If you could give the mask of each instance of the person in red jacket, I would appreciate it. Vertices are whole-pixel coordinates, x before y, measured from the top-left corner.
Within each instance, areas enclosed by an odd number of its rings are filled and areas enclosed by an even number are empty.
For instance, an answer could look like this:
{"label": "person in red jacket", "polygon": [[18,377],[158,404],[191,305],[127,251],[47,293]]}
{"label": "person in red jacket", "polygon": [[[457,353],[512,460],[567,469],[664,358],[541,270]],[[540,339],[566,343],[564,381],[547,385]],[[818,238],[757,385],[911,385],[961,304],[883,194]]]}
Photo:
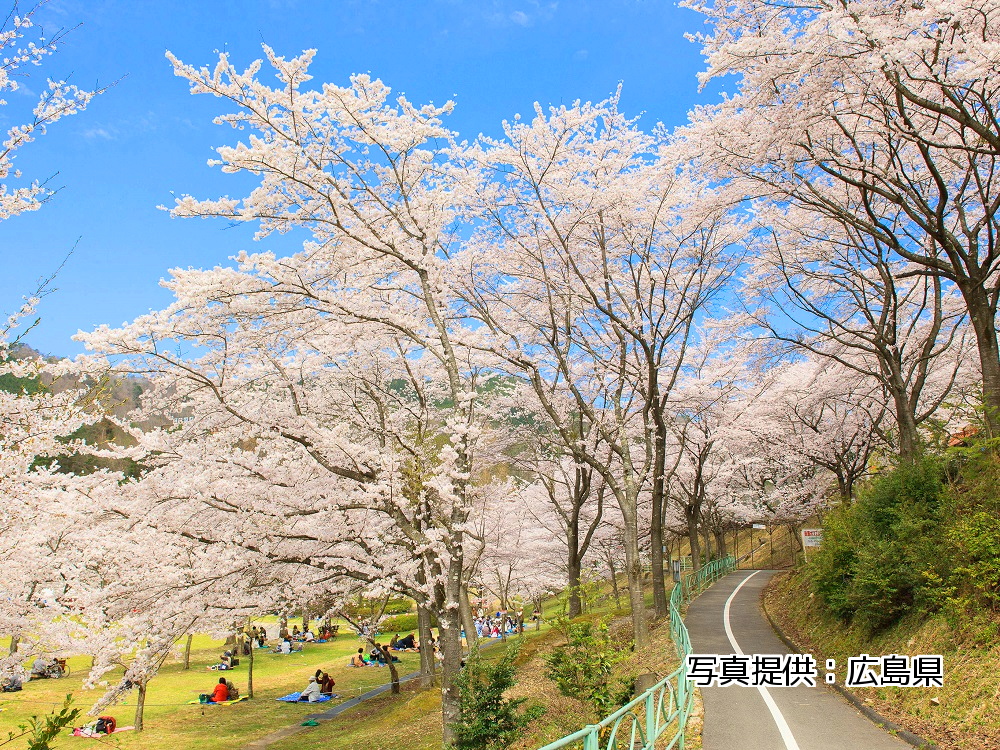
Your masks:
{"label": "person in red jacket", "polygon": [[227,701],[229,697],[229,692],[226,684],[226,680],[223,676],[215,687],[210,697],[210,701],[213,703],[221,703]]}

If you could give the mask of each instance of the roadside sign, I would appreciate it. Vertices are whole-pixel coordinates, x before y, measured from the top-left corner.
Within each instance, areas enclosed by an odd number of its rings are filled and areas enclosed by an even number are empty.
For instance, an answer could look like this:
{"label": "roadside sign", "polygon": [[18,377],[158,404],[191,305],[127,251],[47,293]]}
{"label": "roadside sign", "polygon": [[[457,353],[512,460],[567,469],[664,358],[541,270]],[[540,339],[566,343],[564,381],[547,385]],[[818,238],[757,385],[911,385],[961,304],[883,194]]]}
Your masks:
{"label": "roadside sign", "polygon": [[802,529],[801,534],[804,547],[820,547],[822,542],[822,529]]}

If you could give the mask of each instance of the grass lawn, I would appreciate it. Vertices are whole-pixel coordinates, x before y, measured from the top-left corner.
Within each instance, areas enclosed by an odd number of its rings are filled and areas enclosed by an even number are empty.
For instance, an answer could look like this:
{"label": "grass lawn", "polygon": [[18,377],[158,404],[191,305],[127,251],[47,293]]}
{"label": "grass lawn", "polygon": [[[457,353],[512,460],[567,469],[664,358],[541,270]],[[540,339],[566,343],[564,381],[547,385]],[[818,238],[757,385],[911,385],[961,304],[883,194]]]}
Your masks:
{"label": "grass lawn", "polygon": [[[116,734],[115,739],[123,750],[177,750],[194,747],[204,750],[231,750],[281,727],[302,721],[304,715],[325,709],[389,680],[388,668],[348,668],[349,656],[362,644],[349,633],[327,644],[306,644],[303,652],[277,656],[261,649],[255,652],[254,677],[255,699],[230,706],[187,705],[187,701],[197,699],[199,693],[209,692],[223,674],[246,693],[248,657],[241,657],[241,664],[227,673],[207,670],[223,651],[223,643],[199,635],[193,640],[190,671],[183,670],[181,658],[169,660],[149,685],[146,696],[145,731]],[[27,717],[51,711],[69,693],[73,693],[79,706],[86,709],[100,693],[82,690],[81,683],[90,665],[89,657],[70,657],[71,674],[64,679],[31,681],[18,693],[0,695],[0,738],[17,728]],[[275,698],[303,688],[318,667],[333,675],[340,698],[318,705],[278,703]],[[135,698],[133,694],[126,703],[111,707],[101,713],[115,716],[119,726],[133,725]],[[401,653],[400,675],[419,669],[419,653]],[[91,741],[66,735],[57,740],[53,748],[79,747]]]}
{"label": "grass lawn", "polygon": [[[183,670],[181,657],[169,659],[147,689],[144,731],[115,734],[113,743],[124,750],[232,750],[283,727],[301,723],[307,714],[317,713],[390,680],[388,668],[353,669],[346,664],[362,642],[348,632],[329,644],[306,644],[304,652],[278,656],[261,649],[255,652],[254,699],[231,706],[187,705],[201,693],[210,691],[223,674],[246,694],[248,657],[241,657],[241,664],[230,672],[209,671],[206,666],[216,663],[225,645],[204,635],[194,636],[190,670]],[[276,750],[396,750],[437,750],[441,744],[440,691],[436,688],[422,690],[416,680],[404,685],[401,696],[380,695],[336,719],[302,731],[272,746]],[[534,623],[526,624],[526,643],[519,661],[528,694],[536,692],[553,711],[524,737],[554,737],[579,727],[582,716],[577,705],[568,705],[555,695],[553,686],[542,677],[541,654],[561,638],[548,624],[565,612],[565,600],[555,596],[543,603],[543,627],[536,632]],[[45,714],[60,705],[67,693],[74,693],[76,705],[86,710],[100,693],[80,687],[90,665],[89,656],[70,657],[71,676],[58,680],[29,681],[21,693],[0,694],[0,739],[33,714]],[[278,703],[275,698],[304,688],[318,667],[333,675],[339,699],[318,705]],[[114,716],[122,727],[134,724],[135,696],[131,695],[126,703],[107,708],[101,713]],[[592,614],[612,615],[615,603],[605,590],[594,594],[589,606]],[[419,653],[401,653],[398,668],[401,676],[419,669]],[[54,749],[80,747],[89,740],[63,735],[52,745]],[[79,717],[77,725],[89,722],[90,717]],[[499,655],[501,647],[493,647],[489,653]],[[108,680],[116,680],[121,674],[110,674]]]}

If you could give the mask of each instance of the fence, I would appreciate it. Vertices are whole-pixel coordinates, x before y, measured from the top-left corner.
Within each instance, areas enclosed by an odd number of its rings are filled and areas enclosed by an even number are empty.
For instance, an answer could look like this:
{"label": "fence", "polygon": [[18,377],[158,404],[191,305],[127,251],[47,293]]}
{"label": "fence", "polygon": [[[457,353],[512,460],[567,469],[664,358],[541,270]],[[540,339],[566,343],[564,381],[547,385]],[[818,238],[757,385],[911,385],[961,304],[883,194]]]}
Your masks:
{"label": "fence", "polygon": [[660,739],[664,742],[657,747],[663,750],[684,750],[686,725],[693,702],[693,694],[686,678],[686,657],[691,651],[689,636],[682,615],[683,607],[719,578],[735,569],[737,561],[729,556],[709,563],[674,586],[670,596],[669,611],[671,635],[680,660],[680,666],[657,684],[601,721],[546,745],[539,750],[554,750],[580,747],[584,750],[655,750]]}

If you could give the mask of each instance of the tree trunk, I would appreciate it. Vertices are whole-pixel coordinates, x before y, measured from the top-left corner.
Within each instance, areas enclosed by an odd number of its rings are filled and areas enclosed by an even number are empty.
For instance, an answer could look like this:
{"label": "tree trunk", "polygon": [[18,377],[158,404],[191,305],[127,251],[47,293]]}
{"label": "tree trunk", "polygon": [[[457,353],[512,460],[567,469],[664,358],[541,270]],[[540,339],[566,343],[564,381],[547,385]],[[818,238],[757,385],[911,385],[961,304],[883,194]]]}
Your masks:
{"label": "tree trunk", "polygon": [[254,669],[255,645],[254,640],[251,636],[250,645],[250,649],[248,659],[247,697],[252,699],[254,697],[253,678]]}
{"label": "tree trunk", "polygon": [[193,638],[193,634],[189,633],[187,636],[186,641],[184,654],[183,667],[184,670],[190,670],[190,658],[192,642]]}
{"label": "tree trunk", "polygon": [[631,518],[625,517],[625,532],[626,574],[628,583],[632,625],[635,645],[638,650],[644,650],[650,645],[649,632],[642,586],[642,573],[636,521],[634,515],[630,513]]}
{"label": "tree trunk", "polygon": [[399,674],[391,653],[387,647],[375,644],[385,659],[390,672],[391,688],[391,694],[400,694],[400,687]]}
{"label": "tree trunk", "polygon": [[303,610],[302,617],[302,629],[303,633],[309,630],[311,619],[308,610]]}
{"label": "tree trunk", "polygon": [[911,463],[915,460],[919,450],[919,439],[916,421],[907,396],[904,386],[902,392],[895,387],[892,394],[898,434],[898,451],[901,461]]}
{"label": "tree trunk", "polygon": [[417,610],[420,663],[421,687],[429,687],[433,682],[436,666],[433,651],[430,645],[431,637],[431,618],[429,610],[425,607],[418,605]]}
{"label": "tree trunk", "polygon": [[443,746],[450,747],[455,739],[453,725],[461,719],[461,708],[460,695],[456,681],[461,671],[463,652],[461,642],[461,616],[454,608],[445,608],[439,615],[441,626],[440,630],[439,645],[443,657],[442,666],[442,706],[443,728]]}
{"label": "tree trunk", "polygon": [[143,731],[144,709],[147,682],[144,680],[138,683],[137,694],[137,701],[134,719],[134,723],[135,731]]}
{"label": "tree trunk", "polygon": [[983,398],[984,420],[988,439],[1000,436],[1000,347],[997,340],[996,311],[990,303],[986,290],[979,284],[959,283],[976,337],[983,381]]}
{"label": "tree trunk", "polygon": [[466,643],[470,652],[478,647],[478,635],[476,630],[471,606],[469,598],[469,592],[467,584],[463,584],[461,590],[460,607],[461,611],[462,623],[466,638]]}
{"label": "tree trunk", "polygon": [[621,604],[620,593],[617,578],[617,570],[614,564],[613,557],[610,551],[607,554],[607,562],[609,570],[613,596],[615,600],[616,611],[621,609]]}
{"label": "tree trunk", "polygon": [[19,644],[20,639],[19,635],[12,636],[9,648],[9,654],[13,656],[16,652]]}
{"label": "tree trunk", "polygon": [[692,571],[696,572],[702,567],[702,554],[698,528],[700,520],[700,513],[698,508],[692,504],[685,506],[685,518],[687,526],[689,542],[692,560]]}
{"label": "tree trunk", "polygon": [[663,520],[665,489],[666,441],[666,424],[659,409],[659,393],[657,388],[654,394],[656,402],[653,406],[655,425],[654,473],[651,497],[652,502],[650,534],[651,556],[651,575],[655,618],[660,619],[667,615],[668,600],[665,581]]}
{"label": "tree trunk", "polygon": [[726,557],[727,553],[725,534],[725,529],[720,531],[712,531],[715,537],[716,549],[719,557]]}
{"label": "tree trunk", "polygon": [[579,538],[579,530],[577,524],[570,524],[567,530],[568,554],[567,561],[568,607],[567,616],[571,619],[582,615],[582,603],[580,594],[581,572],[581,563],[578,552]]}

